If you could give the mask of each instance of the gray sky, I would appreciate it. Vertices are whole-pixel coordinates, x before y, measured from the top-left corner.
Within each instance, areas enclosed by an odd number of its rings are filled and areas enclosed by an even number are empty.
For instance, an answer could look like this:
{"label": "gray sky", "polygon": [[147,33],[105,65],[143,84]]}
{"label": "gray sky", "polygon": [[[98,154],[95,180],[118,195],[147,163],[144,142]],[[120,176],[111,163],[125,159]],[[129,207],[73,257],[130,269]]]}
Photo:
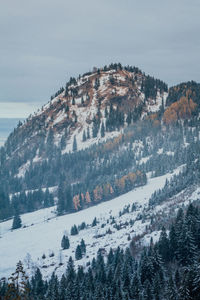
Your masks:
{"label": "gray sky", "polygon": [[[16,0],[0,0],[0,117],[4,116],[23,117],[27,116],[30,112],[48,101],[51,95],[58,90],[60,86],[64,86],[70,76],[76,76],[89,70],[94,66],[102,66],[111,62],[119,62],[137,66],[147,73],[163,80],[170,85],[189,80],[200,81],[200,40],[199,36],[200,28],[200,0],[169,0],[165,1],[155,0],[97,0]],[[16,102],[16,110],[11,112],[11,105],[7,102]]]}

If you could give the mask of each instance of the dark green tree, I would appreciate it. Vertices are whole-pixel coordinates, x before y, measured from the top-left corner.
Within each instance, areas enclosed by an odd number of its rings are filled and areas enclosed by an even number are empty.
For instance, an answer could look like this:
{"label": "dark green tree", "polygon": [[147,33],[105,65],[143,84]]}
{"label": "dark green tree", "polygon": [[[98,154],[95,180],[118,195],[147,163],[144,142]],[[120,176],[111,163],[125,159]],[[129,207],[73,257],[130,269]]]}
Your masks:
{"label": "dark green tree", "polygon": [[73,149],[72,147],[73,152],[77,151],[77,145],[76,136],[74,136],[73,143]]}
{"label": "dark green tree", "polygon": [[81,247],[82,246],[78,245],[75,252],[75,259],[78,260],[82,259],[82,254]]}
{"label": "dark green tree", "polygon": [[20,215],[18,213],[16,214],[15,215],[13,219],[12,227],[13,231],[15,229],[21,228],[22,227],[22,223]]}
{"label": "dark green tree", "polygon": [[64,234],[61,242],[61,246],[63,250],[68,249],[69,249],[70,245],[69,238],[65,235]]}
{"label": "dark green tree", "polygon": [[86,247],[85,242],[82,238],[80,246],[81,248],[82,254],[85,255],[86,251]]}

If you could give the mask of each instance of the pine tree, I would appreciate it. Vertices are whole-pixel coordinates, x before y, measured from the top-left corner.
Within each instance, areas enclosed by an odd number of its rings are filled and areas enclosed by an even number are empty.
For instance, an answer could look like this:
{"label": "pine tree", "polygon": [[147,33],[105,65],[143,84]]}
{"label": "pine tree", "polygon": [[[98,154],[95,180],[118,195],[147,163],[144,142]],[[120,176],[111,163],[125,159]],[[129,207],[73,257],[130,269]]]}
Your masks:
{"label": "pine tree", "polygon": [[72,225],[71,231],[71,235],[77,235],[78,234],[78,230],[76,225],[74,225],[73,227]]}
{"label": "pine tree", "polygon": [[72,196],[72,190],[71,185],[68,185],[65,190],[65,198],[66,196],[65,203],[65,209],[66,211],[70,211],[72,208],[72,199],[73,201]]}
{"label": "pine tree", "polygon": [[74,263],[72,257],[70,256],[67,266],[67,273],[66,271],[67,280],[68,284],[70,282],[73,282],[76,276],[74,265]]}
{"label": "pine tree", "polygon": [[9,282],[8,285],[6,292],[5,298],[2,299],[27,299],[29,292],[29,291],[27,283],[28,277],[25,272],[21,261],[19,261],[16,266],[16,271],[8,278]]}
{"label": "pine tree", "polygon": [[73,148],[72,148],[74,152],[77,151],[77,145],[76,136],[74,136],[73,143]]}
{"label": "pine tree", "polygon": [[174,225],[172,225],[169,233],[169,240],[170,256],[170,257],[172,261],[175,257],[177,249],[177,237]]}
{"label": "pine tree", "polygon": [[70,245],[69,238],[66,236],[64,234],[61,242],[61,246],[63,250],[68,249],[69,249]]}
{"label": "pine tree", "polygon": [[65,275],[63,274],[60,281],[59,290],[59,298],[60,300],[64,300],[66,299],[66,295],[67,281]]}
{"label": "pine tree", "polygon": [[104,122],[102,122],[101,129],[101,137],[104,137],[105,135],[105,129]]}
{"label": "pine tree", "polygon": [[194,261],[197,256],[197,250],[194,239],[192,235],[192,234],[188,228],[188,227],[184,222],[178,241],[177,256],[180,264],[184,266],[191,265]]}
{"label": "pine tree", "polygon": [[166,290],[167,295],[167,299],[172,300],[178,300],[178,295],[176,287],[173,279],[172,276],[170,276],[167,287],[167,292]]}
{"label": "pine tree", "polygon": [[61,180],[58,187],[58,200],[57,207],[58,215],[61,215],[65,210],[65,198],[64,187],[64,183],[62,179]]}
{"label": "pine tree", "polygon": [[33,281],[34,279],[34,291],[36,295],[41,296],[44,294],[45,290],[44,282],[43,281],[41,272],[39,268],[37,268],[35,275]]}
{"label": "pine tree", "polygon": [[85,142],[86,140],[86,134],[84,129],[83,134],[82,141]]}
{"label": "pine tree", "polygon": [[163,226],[159,240],[158,246],[160,255],[161,255],[163,260],[167,262],[169,261],[170,257],[170,249],[169,242],[166,232],[165,228]]}
{"label": "pine tree", "polygon": [[82,246],[78,245],[75,252],[75,256],[76,260],[78,260],[82,259],[82,254],[81,247]]}
{"label": "pine tree", "polygon": [[96,217],[95,217],[92,223],[92,227],[96,226],[97,225],[97,221]]}
{"label": "pine tree", "polygon": [[21,218],[19,214],[16,214],[13,219],[12,229],[14,230],[15,229],[21,228],[22,227],[22,223]]}
{"label": "pine tree", "polygon": [[90,131],[88,126],[87,129],[87,139],[90,139]]}
{"label": "pine tree", "polygon": [[86,251],[86,246],[84,241],[82,238],[81,243],[80,245],[82,254],[85,255]]}

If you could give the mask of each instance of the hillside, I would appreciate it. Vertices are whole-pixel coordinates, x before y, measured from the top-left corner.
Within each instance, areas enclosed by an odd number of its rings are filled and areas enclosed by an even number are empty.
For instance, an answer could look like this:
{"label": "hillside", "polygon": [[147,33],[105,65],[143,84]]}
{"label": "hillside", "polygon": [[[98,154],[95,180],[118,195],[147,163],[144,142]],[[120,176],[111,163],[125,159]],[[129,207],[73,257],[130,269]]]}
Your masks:
{"label": "hillside", "polygon": [[[1,180],[3,184],[1,195],[4,200],[0,212],[1,218],[10,217],[17,209],[21,213],[52,205],[53,201],[49,191],[54,187],[60,187],[60,191],[67,190],[72,199],[67,200],[69,205],[61,204],[60,213],[64,210],[70,211],[87,205],[91,202],[102,200],[101,189],[105,190],[104,196],[105,200],[126,192],[135,186],[146,183],[145,174],[135,166],[127,169],[129,158],[122,151],[129,152],[123,145],[124,130],[150,113],[159,111],[166,101],[167,93],[167,85],[161,81],[145,75],[137,67],[123,67],[119,64],[112,64],[101,69],[96,69],[77,78],[70,78],[69,82],[52,97],[50,102],[42,107],[39,111],[19,125],[10,135],[1,151]],[[116,159],[119,155],[124,156],[123,163],[118,169]],[[120,188],[120,183],[128,179],[128,186]],[[9,195],[15,195],[12,202],[12,207],[9,206]],[[100,160],[105,159],[105,153],[108,157],[104,164],[99,164]],[[102,179],[102,174],[107,174],[106,181]],[[53,196],[59,198],[57,189]],[[112,165],[117,165],[111,172]],[[69,189],[73,184],[73,192]],[[80,194],[79,199],[73,197]],[[128,156],[134,158],[130,152]],[[81,204],[81,199],[85,204]],[[115,159],[113,155],[117,155]]]}
{"label": "hillside", "polygon": [[147,75],[137,68],[128,66],[123,68],[120,64],[113,64],[100,69],[96,68],[91,72],[70,79],[55,95],[51,97],[51,101],[17,127],[10,135],[1,151],[1,196],[0,219],[12,216],[15,212],[23,213],[51,206],[56,202],[58,214],[76,211],[123,194],[138,186],[147,184],[147,172],[154,176],[162,175],[183,164],[189,163],[198,157],[199,95],[198,97],[199,85],[193,82],[183,83],[168,90],[166,83]]}
{"label": "hillside", "polygon": [[119,64],[112,64],[100,69],[96,68],[91,72],[72,78],[51,98],[50,102],[18,126],[10,135],[1,151],[1,194],[0,219],[8,218],[17,212],[23,213],[32,211],[57,204],[58,214],[80,210],[103,201],[112,199],[129,191],[138,186],[146,184],[148,174],[153,177],[163,175],[184,163],[190,166],[193,161],[198,158],[199,140],[199,102],[198,94],[199,84],[192,82],[184,83],[168,89],[166,83],[147,75],[135,67],[123,67]]}
{"label": "hillside", "polygon": [[[5,257],[0,266],[0,294],[5,292],[3,281],[15,270],[15,266],[20,259],[27,276],[35,278],[30,282],[31,290],[35,289],[34,282],[40,281],[40,285],[51,286],[55,279],[57,285],[64,281],[63,277],[70,264],[75,265],[74,274],[82,278],[92,269],[92,276],[97,273],[96,255],[109,264],[110,253],[129,253],[132,261],[139,262],[139,271],[146,258],[146,250],[152,260],[152,250],[157,258],[159,266],[163,265],[175,275],[174,267],[180,271],[182,283],[184,279],[184,266],[192,264],[173,248],[173,257],[169,258],[160,244],[172,242],[173,225],[182,210],[182,225],[177,227],[175,239],[180,240],[176,247],[180,253],[183,246],[177,232],[187,233],[186,240],[188,247],[185,251],[189,253],[196,247],[195,257],[199,256],[198,252],[199,222],[198,215],[200,184],[200,100],[200,85],[192,81],[168,88],[164,82],[147,75],[135,67],[123,67],[119,64],[112,64],[71,79],[51,99],[48,103],[22,123],[11,133],[0,153],[1,166],[0,171],[0,255]],[[195,220],[196,227],[183,223],[183,219],[188,217],[188,210],[196,215]],[[161,292],[163,300],[170,284],[170,274],[166,273],[165,291]],[[12,228],[14,219],[19,219],[20,214],[22,220],[17,229]],[[176,294],[184,295],[180,287],[185,285],[176,282]],[[143,281],[140,271],[138,277],[143,282],[142,289],[146,292],[152,293]],[[192,233],[196,244],[187,236]],[[188,287],[191,295],[197,292]],[[117,278],[119,272],[113,266]],[[104,276],[108,276],[110,271],[106,270]],[[191,201],[197,208],[191,208]],[[23,268],[20,262],[17,269]],[[125,282],[123,275],[120,282]],[[156,285],[155,278],[151,285]],[[42,278],[47,281],[44,285]]]}
{"label": "hillside", "polygon": [[[68,214],[64,216],[56,217],[56,207],[47,208],[39,211],[22,215],[22,220],[23,228],[18,230],[10,231],[12,220],[1,223],[1,241],[0,256],[7,252],[6,259],[1,262],[0,273],[0,277],[8,276],[14,271],[16,264],[19,260],[23,260],[28,275],[33,275],[37,266],[41,269],[44,278],[49,278],[54,270],[60,278],[65,271],[70,255],[74,258],[76,247],[83,237],[86,244],[87,251],[83,259],[76,261],[76,265],[85,265],[95,257],[99,248],[102,248],[107,254],[112,246],[113,250],[119,246],[124,249],[129,245],[132,238],[144,239],[144,244],[148,244],[151,236],[156,240],[159,238],[159,228],[151,227],[150,223],[150,210],[146,218],[144,213],[148,206],[148,201],[153,192],[163,187],[167,179],[171,178],[173,174],[168,174],[163,176],[151,179],[146,186],[137,188],[130,192],[112,200],[73,214]],[[64,234],[70,237],[70,248],[67,250],[61,250],[61,241]],[[84,221],[86,226],[83,230],[79,229],[79,234],[74,236],[69,233],[73,225],[80,226]],[[97,225],[93,227],[91,225],[95,217],[97,218]],[[26,260],[27,255],[31,257],[28,263]],[[181,169],[177,169],[174,173],[178,174]],[[176,204],[175,202],[176,207],[181,206],[182,203]],[[62,266],[58,265],[62,259]],[[42,259],[44,253],[46,258]],[[51,258],[51,253],[55,253]],[[157,217],[155,212],[154,218]]]}

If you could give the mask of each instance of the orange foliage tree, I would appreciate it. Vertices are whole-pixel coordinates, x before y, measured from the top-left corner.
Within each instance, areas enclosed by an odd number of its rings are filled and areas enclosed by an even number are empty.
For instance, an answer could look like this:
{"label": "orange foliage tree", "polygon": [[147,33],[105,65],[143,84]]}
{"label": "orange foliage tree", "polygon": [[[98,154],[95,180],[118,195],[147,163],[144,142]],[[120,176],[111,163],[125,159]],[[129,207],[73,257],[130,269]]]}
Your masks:
{"label": "orange foliage tree", "polygon": [[86,202],[86,203],[90,203],[91,201],[90,195],[88,191],[87,191],[85,196]]}
{"label": "orange foliage tree", "polygon": [[170,105],[166,110],[164,114],[163,119],[164,123],[168,125],[174,123],[179,119],[186,119],[191,117],[192,112],[194,112],[197,106],[197,104],[192,101],[194,100],[190,99],[188,101],[188,97],[186,96],[184,96],[180,98],[180,100]]}
{"label": "orange foliage tree", "polygon": [[73,198],[73,202],[75,210],[77,210],[81,207],[80,202],[79,194],[75,195]]}
{"label": "orange foliage tree", "polygon": [[103,190],[101,186],[95,186],[97,187],[93,190],[94,198],[95,201],[99,201],[102,200],[103,192]]}

